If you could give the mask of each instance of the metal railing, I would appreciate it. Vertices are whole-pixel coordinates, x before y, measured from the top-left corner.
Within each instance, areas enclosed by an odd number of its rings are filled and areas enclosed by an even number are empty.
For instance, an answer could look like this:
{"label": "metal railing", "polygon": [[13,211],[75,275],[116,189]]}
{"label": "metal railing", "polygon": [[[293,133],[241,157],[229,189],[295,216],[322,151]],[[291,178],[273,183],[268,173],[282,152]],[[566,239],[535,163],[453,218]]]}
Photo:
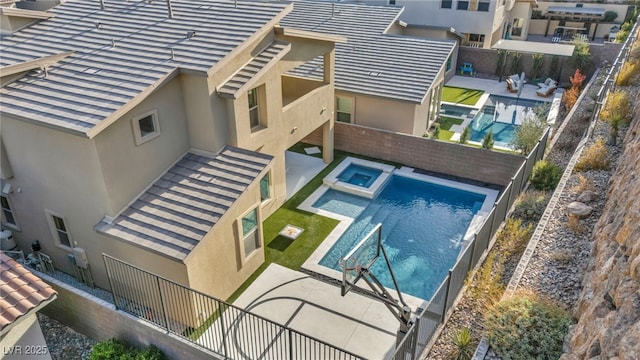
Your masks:
{"label": "metal railing", "polygon": [[[531,152],[527,156],[518,170],[495,203],[492,209],[486,217],[482,226],[477,232],[468,246],[462,253],[424,309],[418,314],[416,325],[410,329],[390,359],[398,359],[409,360],[418,358],[420,354],[429,348],[434,342],[433,335],[445,324],[453,309],[457,298],[463,288],[467,274],[475,268],[492,245],[491,241],[503,221],[507,218],[508,212],[518,196],[524,189],[534,164],[543,157],[551,130],[547,128],[543,135]],[[414,356],[408,356],[411,352],[406,350],[411,348],[407,342],[415,342]]]}
{"label": "metal railing", "polygon": [[342,360],[361,359],[361,357],[315,338],[269,320],[210,296],[149,272],[103,253],[104,261],[116,308],[153,324],[160,328],[228,359],[317,359]]}

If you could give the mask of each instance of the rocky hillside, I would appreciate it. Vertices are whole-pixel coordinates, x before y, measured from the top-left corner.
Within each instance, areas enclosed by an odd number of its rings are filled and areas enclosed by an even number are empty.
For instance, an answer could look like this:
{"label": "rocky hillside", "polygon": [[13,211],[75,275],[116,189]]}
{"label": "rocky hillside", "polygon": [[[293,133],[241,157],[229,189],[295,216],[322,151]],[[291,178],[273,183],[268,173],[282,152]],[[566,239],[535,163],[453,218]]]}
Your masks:
{"label": "rocky hillside", "polygon": [[638,111],[624,141],[624,150],[614,174],[610,180],[606,206],[594,230],[594,242],[589,265],[583,281],[583,288],[574,314],[578,321],[570,334],[570,340],[566,343],[562,360],[585,359],[640,359],[640,111]]}

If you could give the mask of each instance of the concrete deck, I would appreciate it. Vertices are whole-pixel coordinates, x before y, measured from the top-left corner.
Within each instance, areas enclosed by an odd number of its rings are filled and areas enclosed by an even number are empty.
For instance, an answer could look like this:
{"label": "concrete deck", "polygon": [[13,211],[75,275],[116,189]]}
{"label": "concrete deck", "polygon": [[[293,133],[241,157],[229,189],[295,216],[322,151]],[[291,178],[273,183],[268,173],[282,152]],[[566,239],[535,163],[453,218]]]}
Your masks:
{"label": "concrete deck", "polygon": [[327,166],[321,158],[306,155],[289,151],[285,151],[286,177],[286,185],[287,189],[286,194],[286,199],[290,198]]}
{"label": "concrete deck", "polygon": [[272,263],[236,301],[234,305],[335,346],[346,350],[368,359],[384,359],[394,351],[397,331],[399,322],[382,303],[361,295],[350,292],[343,298],[340,294],[340,288],[312,278],[307,275]]}
{"label": "concrete deck", "polygon": [[[500,82],[496,80],[485,79],[466,76],[455,75],[444,85],[449,86],[467,88],[472,89],[483,90],[487,93],[495,95],[517,98],[517,93],[510,93],[507,89],[506,83],[504,80]],[[550,96],[546,98],[537,95],[536,91],[538,88],[536,84],[532,83],[526,83],[523,88],[520,97],[522,99],[551,102],[554,96]],[[560,89],[556,89],[556,93],[563,91]]]}

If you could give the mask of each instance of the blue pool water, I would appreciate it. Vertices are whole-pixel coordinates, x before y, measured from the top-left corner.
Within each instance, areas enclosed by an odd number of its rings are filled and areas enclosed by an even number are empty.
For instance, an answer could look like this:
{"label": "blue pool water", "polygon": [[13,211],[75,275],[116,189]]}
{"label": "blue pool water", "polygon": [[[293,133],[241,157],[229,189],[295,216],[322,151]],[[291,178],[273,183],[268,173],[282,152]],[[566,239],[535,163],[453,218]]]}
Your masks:
{"label": "blue pool water", "polygon": [[476,115],[470,124],[470,141],[482,142],[487,133],[492,130],[494,141],[509,144],[511,144],[515,131],[526,117],[536,116],[533,109],[544,102],[491,95],[482,108]]}
{"label": "blue pool water", "polygon": [[350,164],[345,170],[340,173],[337,178],[342,181],[350,184],[355,185],[366,188],[368,188],[372,185],[382,172],[382,170],[359,165],[354,164]]}
{"label": "blue pool water", "polygon": [[[399,176],[393,175],[386,186],[376,198],[369,199],[330,189],[314,203],[314,207],[356,219],[319,263],[321,265],[340,271],[338,261],[343,257],[379,223],[382,223],[382,241],[389,258],[401,291],[425,300],[429,300],[455,262],[460,251],[463,237],[475,213],[481,208],[485,195],[465,191]],[[386,287],[393,288],[393,284],[383,259],[379,259],[371,270]]]}

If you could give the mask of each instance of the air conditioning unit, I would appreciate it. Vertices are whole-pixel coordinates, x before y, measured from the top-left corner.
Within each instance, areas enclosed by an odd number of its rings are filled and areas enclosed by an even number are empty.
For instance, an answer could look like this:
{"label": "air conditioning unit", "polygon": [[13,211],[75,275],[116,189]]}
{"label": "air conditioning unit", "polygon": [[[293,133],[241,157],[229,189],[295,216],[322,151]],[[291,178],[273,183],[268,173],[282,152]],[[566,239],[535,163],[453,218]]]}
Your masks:
{"label": "air conditioning unit", "polygon": [[77,247],[72,249],[72,251],[74,258],[76,266],[77,266],[83,269],[88,269],[89,264],[88,263],[88,259],[85,250],[81,248]]}
{"label": "air conditioning unit", "polygon": [[12,251],[16,249],[17,248],[17,244],[13,237],[12,231],[4,229],[6,230],[4,230],[0,231],[0,250],[7,251]]}

